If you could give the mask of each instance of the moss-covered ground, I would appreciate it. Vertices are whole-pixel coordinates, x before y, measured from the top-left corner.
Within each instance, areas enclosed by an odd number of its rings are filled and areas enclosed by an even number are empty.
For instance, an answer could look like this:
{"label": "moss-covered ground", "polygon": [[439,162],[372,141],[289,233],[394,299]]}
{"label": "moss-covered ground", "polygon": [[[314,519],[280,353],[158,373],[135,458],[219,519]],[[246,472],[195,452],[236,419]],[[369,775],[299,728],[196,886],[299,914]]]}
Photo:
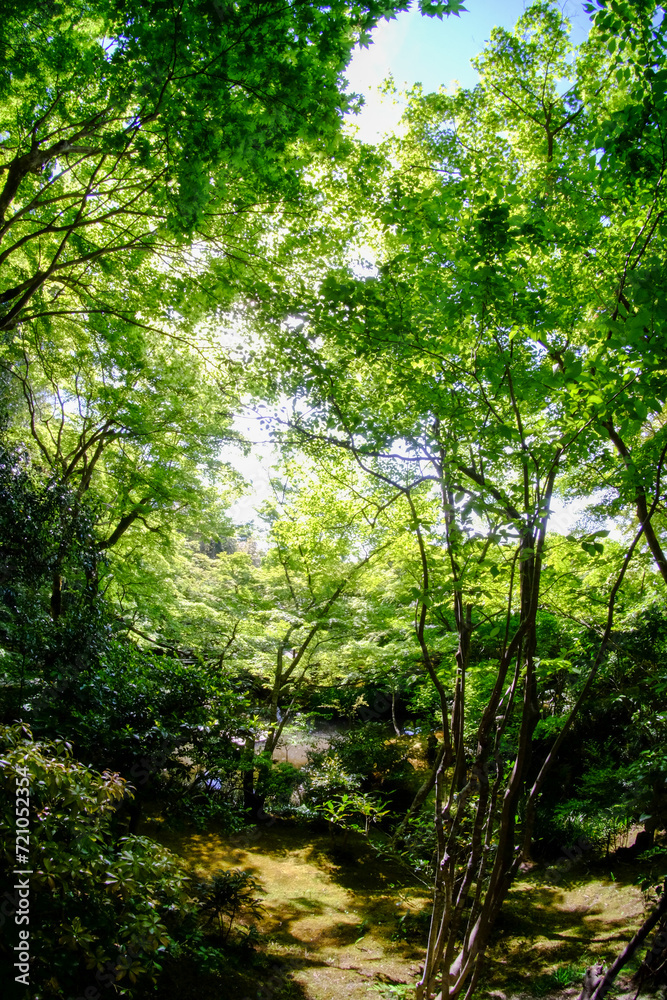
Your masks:
{"label": "moss-covered ground", "polygon": [[[157,819],[147,823],[144,832],[163,842],[204,876],[219,868],[244,868],[263,884],[265,912],[259,924],[260,939],[255,953],[234,958],[234,967],[223,987],[193,982],[193,973],[178,989],[180,1000],[256,1000],[354,1000],[411,996],[410,986],[418,979],[430,898],[430,890],[407,870],[379,858],[362,837],[353,837],[345,844],[325,832],[281,820],[270,821],[230,838],[214,832],[173,832]],[[520,876],[506,902],[476,998],[577,997],[584,968],[593,961],[611,961],[642,923],[646,901],[636,883],[646,866],[615,863],[587,864],[585,859],[566,869],[536,867]]]}

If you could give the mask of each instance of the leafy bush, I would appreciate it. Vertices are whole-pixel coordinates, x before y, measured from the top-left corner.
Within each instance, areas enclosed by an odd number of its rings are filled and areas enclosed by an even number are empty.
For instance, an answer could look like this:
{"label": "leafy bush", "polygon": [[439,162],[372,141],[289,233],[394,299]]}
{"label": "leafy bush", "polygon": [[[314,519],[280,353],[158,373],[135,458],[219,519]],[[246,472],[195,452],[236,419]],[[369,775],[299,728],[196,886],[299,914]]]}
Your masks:
{"label": "leafy bush", "polygon": [[308,751],[308,763],[301,771],[302,778],[305,782],[307,790],[306,795],[308,806],[316,809],[326,801],[335,796],[360,790],[361,779],[358,775],[349,773],[343,768],[338,758],[328,751]]}
{"label": "leafy bush", "polygon": [[216,829],[226,834],[236,834],[247,824],[241,805],[233,802],[216,791],[212,792],[200,786],[200,790],[182,795],[170,802],[166,817],[170,828],[180,829],[187,824],[194,826],[197,831],[204,832],[212,823],[216,823]]}
{"label": "leafy bush", "polygon": [[303,777],[300,769],[287,762],[268,761],[262,756],[256,759],[260,764],[257,785],[257,792],[266,797],[266,806],[273,811],[279,811],[288,806],[293,794],[303,782]]}
{"label": "leafy bush", "polygon": [[420,814],[412,818],[404,831],[399,844],[389,853],[389,857],[397,856],[417,875],[430,880],[433,876],[436,853],[436,832],[432,814],[432,807],[423,807]]}
{"label": "leafy bush", "polygon": [[387,803],[368,794],[357,794],[344,794],[334,800],[328,800],[319,806],[318,812],[325,818],[332,828],[336,827],[346,831],[351,829],[362,833],[368,838],[371,823],[375,823],[388,814]]}
{"label": "leafy bush", "polygon": [[56,476],[41,480],[31,466],[27,453],[19,449],[9,450],[0,444],[0,641],[4,654],[4,667],[7,672],[0,711],[14,718],[19,714],[26,683],[37,673],[52,680],[71,669],[78,669],[89,654],[102,652],[109,638],[108,625],[96,591],[97,572],[102,559],[94,534],[96,512],[90,501],[82,498]]}
{"label": "leafy bush", "polygon": [[[625,833],[632,823],[644,823],[649,838],[667,822],[667,758],[661,750],[667,743],[667,718],[662,707],[667,686],[667,616],[662,605],[650,606],[627,616],[613,633],[613,647],[601,665],[586,709],[576,721],[560,750],[558,762],[542,793],[534,835],[549,854],[583,835],[603,849],[614,850],[619,833]],[[540,720],[535,731],[536,757],[545,755],[562,723],[562,715]],[[583,661],[567,677],[568,696],[571,700],[581,682]],[[585,641],[595,644],[593,633]]]}
{"label": "leafy bush", "polygon": [[226,758],[233,754],[226,739],[229,733],[236,730],[238,714],[246,706],[243,696],[237,693],[228,677],[202,664],[183,664],[178,658],[154,656],[139,649],[131,643],[115,641],[84,674],[51,692],[47,690],[33,707],[35,726],[45,731],[55,708],[60,718],[59,729],[76,742],[77,748],[94,767],[110,764],[124,774],[139,755],[155,752],[157,742],[163,751],[168,742],[175,757],[179,748],[188,742],[196,751],[206,740],[208,727],[214,729],[208,758],[215,752],[219,764],[223,748],[227,749]]}
{"label": "leafy bush", "polygon": [[586,754],[587,768],[575,785],[575,796],[554,806],[546,822],[542,819],[541,828],[563,844],[572,843],[582,835],[607,850],[615,850],[618,835],[626,832],[632,822],[646,823],[647,830],[663,828],[666,819],[664,789],[667,784],[667,755],[656,748],[642,752],[637,759],[628,764],[620,762],[615,758],[613,744],[606,743],[600,759],[596,759],[590,749]]}
{"label": "leafy bush", "polygon": [[441,727],[441,708],[439,696],[435,687],[430,681],[426,683],[417,680],[407,697],[406,706],[410,717],[414,719],[414,728],[419,730],[437,728]]}
{"label": "leafy bush", "polygon": [[264,908],[256,894],[264,891],[259,882],[249,872],[238,869],[227,870],[217,869],[210,878],[198,884],[197,889],[200,900],[199,906],[206,919],[217,924],[217,929],[221,942],[226,942],[234,922],[243,912],[259,918]]}
{"label": "leafy bush", "polygon": [[335,735],[323,756],[322,763],[329,762],[339,768],[341,775],[357,775],[368,789],[388,783],[399,782],[409,776],[411,769],[406,757],[405,749],[392,739],[388,738],[386,726],[382,723],[370,722],[350,729],[348,732]]}
{"label": "leafy bush", "polygon": [[152,656],[140,650],[130,642],[113,642],[82,676],[69,676],[56,685],[40,682],[25,699],[27,720],[38,738],[64,737],[74,745],[77,757],[98,770],[114,769],[135,787],[134,817],[136,821],[145,796],[157,793],[171,819],[193,823],[202,829],[211,818],[223,823],[229,832],[238,828],[239,817],[232,805],[239,796],[242,751],[237,740],[238,729],[243,723],[246,701],[228,676],[202,663],[184,665],[178,658]]}
{"label": "leafy bush", "polygon": [[[116,773],[99,774],[73,760],[67,743],[35,742],[27,726],[0,727],[1,850],[0,867],[5,884],[13,885],[11,873],[16,866],[15,807],[17,782],[29,789],[30,859],[34,873],[30,878],[31,988],[34,995],[76,996],[95,983],[114,986],[119,994],[133,994],[136,982],[156,980],[165,958],[196,931],[196,904],[192,897],[190,877],[178,859],[165,849],[145,837],[124,837],[114,842],[112,822],[119,805],[129,793],[125,781]],[[3,910],[2,923],[19,904],[17,899]],[[9,966],[3,970],[7,981],[15,977]],[[5,936],[13,926],[13,921],[4,926]]]}

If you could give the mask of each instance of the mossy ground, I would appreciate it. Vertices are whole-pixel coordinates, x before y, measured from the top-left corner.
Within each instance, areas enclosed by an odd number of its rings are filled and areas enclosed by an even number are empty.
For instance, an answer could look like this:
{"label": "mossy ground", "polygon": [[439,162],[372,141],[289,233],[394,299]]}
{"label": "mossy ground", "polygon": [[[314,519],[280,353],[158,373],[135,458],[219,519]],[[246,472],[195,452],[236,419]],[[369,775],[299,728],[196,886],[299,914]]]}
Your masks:
{"label": "mossy ground", "polygon": [[[265,914],[259,926],[264,954],[286,971],[294,996],[322,1000],[379,996],[371,987],[374,982],[408,983],[415,980],[422,949],[418,943],[399,939],[407,910],[415,914],[427,907],[431,893],[404,870],[380,860],[360,836],[344,844],[326,834],[277,820],[228,839],[212,833],[174,833],[151,825],[146,830],[204,874],[219,868],[239,867],[248,870],[260,880],[265,890]],[[285,982],[277,992],[267,992],[260,981],[249,997],[274,995],[279,1000],[290,997]],[[282,979],[278,970],[272,978]]]}
{"label": "mossy ground", "polygon": [[[206,1000],[331,1000],[411,996],[410,986],[417,980],[431,892],[405,869],[381,860],[361,837],[352,838],[345,844],[313,829],[278,819],[229,838],[216,833],[171,832],[162,821],[152,820],[143,831],[164,843],[203,875],[219,868],[241,867],[259,878],[266,891],[259,952],[246,960],[235,958],[236,970],[221,989],[188,983],[179,988],[179,996]],[[625,864],[593,868],[580,861],[565,872],[537,867],[520,875],[507,900],[475,998],[577,997],[584,968],[593,961],[611,961],[640,926],[646,906],[637,884],[637,875],[647,867]]]}
{"label": "mossy ground", "polygon": [[643,894],[634,883],[636,873],[627,866],[627,870],[614,875],[575,866],[567,875],[555,875],[536,869],[518,879],[505,904],[486,964],[485,991],[479,991],[478,996],[492,996],[524,994],[535,996],[558,996],[569,987],[566,995],[578,995],[585,967],[599,961],[606,965],[612,961],[632,937],[644,920],[645,904]]}

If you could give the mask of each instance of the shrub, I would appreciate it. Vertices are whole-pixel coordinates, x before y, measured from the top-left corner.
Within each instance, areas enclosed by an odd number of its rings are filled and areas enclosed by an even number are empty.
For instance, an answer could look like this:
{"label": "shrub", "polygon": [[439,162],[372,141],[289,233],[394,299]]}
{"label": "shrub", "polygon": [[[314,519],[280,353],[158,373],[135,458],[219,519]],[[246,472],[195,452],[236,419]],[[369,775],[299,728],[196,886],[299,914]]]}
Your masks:
{"label": "shrub", "polygon": [[240,806],[226,798],[217,791],[212,791],[200,785],[197,792],[189,792],[169,802],[166,818],[169,828],[180,829],[189,824],[199,832],[205,831],[213,822],[217,830],[227,835],[239,833],[246,824],[245,817]]}
{"label": "shrub", "polygon": [[436,853],[436,832],[432,815],[432,807],[425,806],[419,815],[412,818],[404,831],[399,844],[394,847],[389,853],[389,857],[398,857],[405,864],[418,876],[429,880],[433,878]]}
{"label": "shrub", "polygon": [[308,753],[308,764],[302,769],[301,774],[307,789],[306,797],[309,805],[316,809],[326,801],[336,796],[357,791],[361,784],[361,778],[355,774],[351,774],[344,770],[336,756],[326,751],[313,751]]}
{"label": "shrub", "polygon": [[225,870],[219,869],[208,879],[199,883],[197,889],[200,898],[199,907],[205,918],[217,924],[217,928],[220,939],[223,944],[227,939],[234,922],[243,912],[259,918],[264,908],[256,894],[263,891],[261,885],[249,872],[239,869]]}
{"label": "shrub", "polygon": [[399,782],[410,775],[411,767],[407,760],[405,748],[388,737],[386,727],[383,723],[369,722],[333,737],[327,752],[327,758],[335,760],[343,773],[360,775],[363,783],[372,788],[387,782]]}
{"label": "shrub", "polygon": [[[0,865],[6,886],[14,884],[11,873],[16,866],[15,807],[17,784],[29,788],[30,880],[31,996],[79,996],[88,987],[113,984],[119,994],[133,994],[136,982],[156,980],[164,959],[196,926],[197,907],[191,893],[191,880],[178,859],[165,849],[144,837],[113,838],[112,821],[119,805],[129,793],[127,785],[117,773],[100,774],[73,760],[68,745],[61,742],[35,742],[27,726],[0,727],[1,852]],[[18,905],[18,897],[3,910],[2,923]],[[7,981],[14,980],[10,957],[4,973]],[[5,935],[13,925],[13,920],[4,929]]]}
{"label": "shrub", "polygon": [[387,803],[369,794],[344,794],[337,798],[324,802],[317,811],[327,820],[331,828],[337,827],[346,831],[352,829],[368,837],[371,823],[375,823],[388,814]]}
{"label": "shrub", "polygon": [[278,811],[288,806],[293,794],[303,782],[303,777],[300,769],[287,762],[266,761],[266,757],[260,757],[255,760],[259,765],[259,771],[257,785],[258,792],[266,797],[266,806],[274,811]]}

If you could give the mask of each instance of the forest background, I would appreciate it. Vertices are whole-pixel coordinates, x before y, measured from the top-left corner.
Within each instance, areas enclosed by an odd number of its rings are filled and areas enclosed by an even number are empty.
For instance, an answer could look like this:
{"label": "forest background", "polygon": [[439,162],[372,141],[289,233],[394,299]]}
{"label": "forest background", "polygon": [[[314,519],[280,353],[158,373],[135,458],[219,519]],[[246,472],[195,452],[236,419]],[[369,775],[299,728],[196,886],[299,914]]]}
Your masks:
{"label": "forest background", "polygon": [[[358,99],[346,93],[344,73],[354,45],[368,45],[376,23],[409,7],[404,3],[100,3],[7,3],[0,56],[1,599],[4,869],[9,887],[15,863],[14,789],[25,767],[30,775],[33,928],[29,996],[75,996],[93,968],[133,996],[153,988],[170,962],[223,963],[196,921],[203,904],[178,860],[137,833],[142,803],[159,798],[173,816],[235,832],[271,813],[346,826],[381,822],[385,844],[433,882],[435,896],[418,997],[473,995],[504,899],[520,867],[584,836],[601,846],[630,823],[642,827],[641,848],[654,851],[667,814],[665,550],[666,365],[665,322],[665,19],[660,5],[606,0],[583,6],[591,29],[575,48],[558,5],[533,3],[512,30],[496,28],[478,59],[479,83],[468,89],[408,92],[400,128],[378,145],[361,142],[342,123]],[[237,420],[256,413],[278,460],[258,526],[235,526],[228,512],[245,487],[227,449],[248,449]],[[346,738],[302,771],[272,760],[286,725],[310,718],[344,721]],[[405,758],[387,738],[407,727],[432,739],[422,783],[406,798]],[[553,506],[571,502],[583,513],[567,534],[551,529]],[[422,1],[422,17],[467,16],[462,4]],[[13,922],[3,925],[3,961],[11,963]]]}

